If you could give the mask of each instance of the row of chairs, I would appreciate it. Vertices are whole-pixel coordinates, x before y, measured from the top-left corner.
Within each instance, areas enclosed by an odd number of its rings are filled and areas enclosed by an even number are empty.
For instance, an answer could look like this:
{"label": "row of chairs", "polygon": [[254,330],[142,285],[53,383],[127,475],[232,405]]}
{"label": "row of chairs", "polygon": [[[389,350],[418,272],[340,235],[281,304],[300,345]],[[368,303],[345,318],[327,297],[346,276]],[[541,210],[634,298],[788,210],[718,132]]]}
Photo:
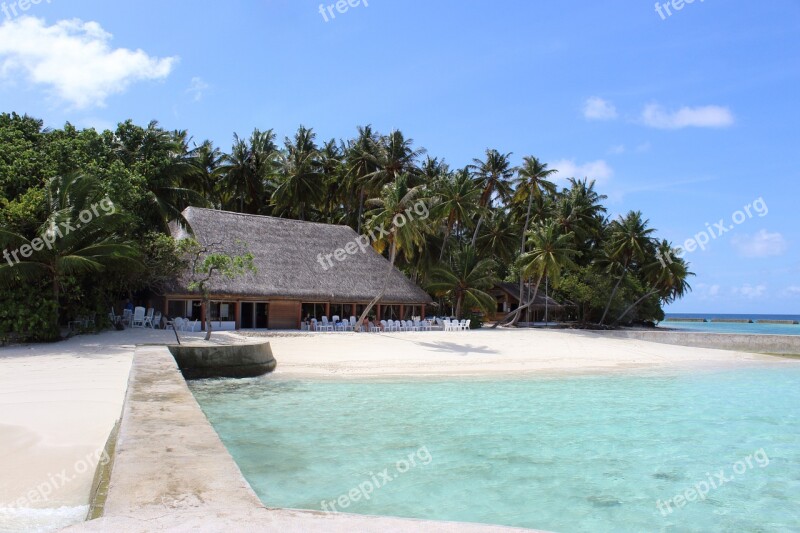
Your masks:
{"label": "row of chairs", "polygon": [[161,328],[162,312],[155,312],[154,308],[145,309],[144,307],[137,307],[132,311],[124,309],[122,317],[115,315],[113,308],[109,314],[110,321],[114,324],[121,322],[128,325],[132,328],[144,328],[149,327],[152,329]]}
{"label": "row of chairs", "polygon": [[[431,321],[415,319],[413,320],[395,320],[389,319],[380,321],[380,326],[372,322],[369,323],[369,332],[377,332],[432,331],[434,326]],[[323,332],[337,332],[355,331],[357,320],[355,316],[351,316],[348,320],[340,320],[338,316],[334,315],[330,321],[324,315],[319,322],[315,319],[311,319],[311,330]],[[470,329],[471,320],[459,320],[442,319],[436,318],[435,323],[444,331],[466,331]]]}
{"label": "row of chairs", "polygon": [[[471,319],[463,320],[459,321],[454,319],[452,320],[446,318],[441,321],[441,323],[444,331],[466,331],[470,330],[471,323]],[[437,323],[439,320],[437,317]]]}

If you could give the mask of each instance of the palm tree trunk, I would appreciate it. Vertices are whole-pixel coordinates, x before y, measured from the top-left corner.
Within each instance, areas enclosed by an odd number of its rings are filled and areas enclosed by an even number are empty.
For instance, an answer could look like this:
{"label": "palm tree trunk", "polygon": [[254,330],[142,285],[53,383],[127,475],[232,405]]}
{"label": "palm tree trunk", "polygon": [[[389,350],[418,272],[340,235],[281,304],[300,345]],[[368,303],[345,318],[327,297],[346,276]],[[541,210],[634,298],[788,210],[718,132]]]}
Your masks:
{"label": "palm tree trunk", "polygon": [[[525,237],[528,230],[531,212],[532,208],[533,194],[529,192],[529,202],[527,211],[525,224],[523,228],[520,251],[520,257],[525,253]],[[520,271],[519,296],[520,305],[523,300],[524,294],[524,277]],[[513,320],[512,325],[516,326],[520,318],[518,313]]]}
{"label": "palm tree trunk", "polygon": [[440,253],[439,262],[441,263],[443,259],[447,244],[451,231],[451,227],[448,223],[448,225],[446,229]]}
{"label": "palm tree trunk", "polygon": [[484,220],[484,216],[482,213],[479,218],[478,223],[476,226],[476,228],[472,238],[471,244],[473,248],[475,247],[478,235],[481,227]]}
{"label": "palm tree trunk", "polygon": [[616,324],[622,320],[626,315],[643,301],[653,295],[657,294],[658,290],[651,290],[631,305],[615,320],[613,324]]}
{"label": "palm tree trunk", "polygon": [[357,331],[360,331],[364,320],[372,309],[384,295],[388,287],[389,279],[395,262],[397,249],[395,240],[393,238],[390,250],[390,259],[388,269],[385,276],[383,286],[380,292],[368,305],[364,310],[358,320],[356,325]]}
{"label": "palm tree trunk", "polygon": [[456,318],[460,320],[462,318],[461,314],[463,302],[464,296],[463,298],[463,293],[460,293],[458,297],[457,296],[455,314]]}
{"label": "palm tree trunk", "polygon": [[617,292],[620,285],[627,273],[627,265],[623,271],[623,272],[615,286],[612,292],[603,314],[599,323],[601,326],[604,322],[610,307],[612,302]]}
{"label": "palm tree trunk", "polygon": [[513,317],[515,321],[514,324],[516,324],[518,320],[519,314],[523,311],[529,308],[534,304],[536,296],[538,295],[538,289],[541,282],[544,277],[544,271],[539,277],[535,286],[533,295],[529,301],[523,306],[521,301],[519,306],[516,310],[512,311],[505,316],[494,324],[491,329],[497,328],[500,324],[504,323]]}
{"label": "palm tree trunk", "polygon": [[361,228],[363,212],[364,203],[364,199],[365,191],[362,185],[359,195],[359,205],[357,225],[357,234],[361,235]]}

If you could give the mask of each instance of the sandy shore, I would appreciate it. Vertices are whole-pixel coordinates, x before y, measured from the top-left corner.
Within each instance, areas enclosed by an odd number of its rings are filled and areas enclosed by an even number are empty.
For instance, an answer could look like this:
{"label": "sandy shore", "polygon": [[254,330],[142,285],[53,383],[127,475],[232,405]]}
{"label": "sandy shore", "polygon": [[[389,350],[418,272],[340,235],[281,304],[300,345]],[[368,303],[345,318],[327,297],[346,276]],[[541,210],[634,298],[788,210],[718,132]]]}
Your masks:
{"label": "sandy shore", "polygon": [[0,492],[0,530],[30,529],[57,523],[67,524],[85,516],[95,469],[110,433],[120,416],[133,354],[133,346],[113,343],[114,338],[106,334],[76,338],[62,343],[0,349]]}
{"label": "sandy shore", "polygon": [[392,377],[561,375],[565,374],[630,371],[658,371],[666,369],[707,369],[762,365],[794,364],[790,361],[757,354],[659,344],[635,340],[606,338],[592,332],[540,330],[484,330],[461,333],[445,332],[421,332],[373,334],[335,333],[268,337],[278,364],[276,376],[327,378]]}

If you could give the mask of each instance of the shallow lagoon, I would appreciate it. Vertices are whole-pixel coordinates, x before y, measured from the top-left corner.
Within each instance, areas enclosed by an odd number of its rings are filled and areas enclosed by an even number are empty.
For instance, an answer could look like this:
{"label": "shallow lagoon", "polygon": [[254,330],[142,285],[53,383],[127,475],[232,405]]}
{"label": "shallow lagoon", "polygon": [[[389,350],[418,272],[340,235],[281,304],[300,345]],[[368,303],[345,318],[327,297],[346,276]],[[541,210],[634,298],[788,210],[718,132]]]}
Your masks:
{"label": "shallow lagoon", "polygon": [[287,381],[271,377],[241,381],[218,380],[194,382],[191,387],[202,407],[259,497],[270,507],[341,510],[347,512],[502,524],[558,531],[797,531],[800,521],[800,369],[751,369],[723,372],[653,376],[607,376],[495,381]]}

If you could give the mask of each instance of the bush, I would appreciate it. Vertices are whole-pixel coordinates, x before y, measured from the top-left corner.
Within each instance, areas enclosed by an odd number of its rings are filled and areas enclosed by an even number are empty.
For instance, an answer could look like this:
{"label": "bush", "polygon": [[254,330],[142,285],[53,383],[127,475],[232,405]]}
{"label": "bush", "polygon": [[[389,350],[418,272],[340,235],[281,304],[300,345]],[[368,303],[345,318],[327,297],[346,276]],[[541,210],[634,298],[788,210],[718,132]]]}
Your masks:
{"label": "bush", "polygon": [[484,323],[484,317],[483,313],[477,312],[468,312],[464,314],[464,319],[470,320],[470,329],[479,329],[483,327]]}
{"label": "bush", "polygon": [[4,304],[0,309],[0,343],[5,344],[11,342],[38,342],[60,340],[60,332],[57,325],[58,321],[58,307],[47,287],[19,283],[19,287],[4,291]]}

